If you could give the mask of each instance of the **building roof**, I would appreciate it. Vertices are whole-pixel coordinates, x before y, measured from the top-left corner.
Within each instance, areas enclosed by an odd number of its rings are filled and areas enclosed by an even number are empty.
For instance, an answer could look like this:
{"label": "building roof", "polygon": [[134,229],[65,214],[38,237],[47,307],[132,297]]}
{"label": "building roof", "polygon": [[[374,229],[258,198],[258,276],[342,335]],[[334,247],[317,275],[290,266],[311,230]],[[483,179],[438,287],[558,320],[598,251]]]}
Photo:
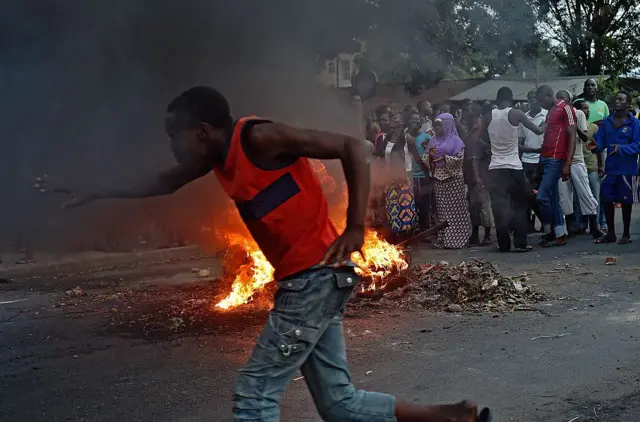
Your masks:
{"label": "building roof", "polygon": [[451,96],[469,89],[485,81],[487,79],[464,79],[460,80],[442,80],[435,86],[427,89],[417,96],[412,97],[406,93],[404,84],[378,84],[375,96],[362,102],[364,110],[371,110],[380,105],[384,104],[395,103],[401,107],[407,104],[412,104],[416,105],[419,100],[426,100],[434,104],[445,102]]}
{"label": "building roof", "polygon": [[[470,99],[474,101],[495,100],[497,92],[501,87],[509,87],[513,92],[515,101],[523,101],[527,99],[527,95],[529,91],[536,88],[536,83],[535,79],[527,78],[495,78],[487,81],[449,98],[450,101],[460,101],[466,99]],[[607,80],[610,76],[572,76],[540,80],[538,85],[549,85],[556,91],[564,89],[575,95],[582,93],[584,82],[588,79],[592,78],[597,79],[601,77]]]}

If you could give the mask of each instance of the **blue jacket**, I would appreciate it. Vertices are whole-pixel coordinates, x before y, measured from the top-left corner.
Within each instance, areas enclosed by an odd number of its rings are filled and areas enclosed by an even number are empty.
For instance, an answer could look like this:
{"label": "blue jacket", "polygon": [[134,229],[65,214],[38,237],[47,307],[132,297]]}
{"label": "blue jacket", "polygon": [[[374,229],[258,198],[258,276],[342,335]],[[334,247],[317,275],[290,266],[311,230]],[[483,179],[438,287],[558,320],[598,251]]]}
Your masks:
{"label": "blue jacket", "polygon": [[[597,145],[597,152],[607,151],[607,156],[605,164],[605,173],[612,175],[638,175],[638,154],[640,154],[640,121],[634,117],[632,113],[629,113],[629,118],[619,128],[615,129],[614,118],[614,114],[604,119],[594,137]],[[618,145],[618,155],[611,155],[614,149],[612,145]]]}

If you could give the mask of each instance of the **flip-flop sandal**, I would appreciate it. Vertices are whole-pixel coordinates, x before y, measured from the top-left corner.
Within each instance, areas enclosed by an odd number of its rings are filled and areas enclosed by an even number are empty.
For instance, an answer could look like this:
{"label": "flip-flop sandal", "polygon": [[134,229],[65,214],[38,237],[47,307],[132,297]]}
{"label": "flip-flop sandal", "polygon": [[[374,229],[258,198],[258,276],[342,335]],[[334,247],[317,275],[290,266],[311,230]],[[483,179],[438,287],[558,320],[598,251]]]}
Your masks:
{"label": "flip-flop sandal", "polygon": [[616,242],[618,243],[616,244],[621,245],[628,244],[632,243],[632,240],[628,238],[622,238]]}
{"label": "flip-flop sandal", "polygon": [[492,244],[491,240],[488,240],[486,239],[484,240],[478,245],[482,247],[489,246]]}
{"label": "flip-flop sandal", "polygon": [[533,248],[532,246],[527,246],[523,248],[515,248],[510,252],[517,253],[525,253],[530,252],[534,249]]}
{"label": "flip-flop sandal", "polygon": [[547,242],[542,243],[541,246],[545,248],[556,247],[562,247],[567,245],[567,243],[557,243],[554,239],[553,241]]}
{"label": "flip-flop sandal", "polygon": [[492,414],[489,408],[483,408],[476,419],[476,422],[492,422]]}
{"label": "flip-flop sandal", "polygon": [[617,239],[618,238],[605,236],[598,239],[593,243],[598,244],[610,244],[618,242],[617,241]]}

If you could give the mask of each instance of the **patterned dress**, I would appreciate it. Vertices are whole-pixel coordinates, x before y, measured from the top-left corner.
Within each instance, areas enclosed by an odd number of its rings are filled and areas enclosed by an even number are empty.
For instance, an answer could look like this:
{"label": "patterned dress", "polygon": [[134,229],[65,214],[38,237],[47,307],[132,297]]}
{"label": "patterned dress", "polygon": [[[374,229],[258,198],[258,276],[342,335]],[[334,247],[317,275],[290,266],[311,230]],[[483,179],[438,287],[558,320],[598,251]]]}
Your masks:
{"label": "patterned dress", "polygon": [[459,249],[467,246],[471,233],[471,224],[468,209],[468,203],[465,184],[462,170],[463,166],[463,157],[446,156],[444,167],[434,167],[433,178],[433,184],[435,193],[436,211],[438,222],[446,222],[450,225],[438,233],[438,238],[435,247],[447,249]]}
{"label": "patterned dress", "polygon": [[387,221],[392,233],[398,235],[413,233],[417,227],[418,223],[412,184],[408,179],[406,182],[398,182],[390,184],[385,191],[386,212]]}
{"label": "patterned dress", "polygon": [[[414,233],[418,227],[418,215],[416,207],[413,189],[411,172],[412,168],[412,162],[405,142],[401,155],[403,155],[405,170],[404,177],[399,181],[394,182],[388,185],[385,191],[385,208],[388,227],[394,235],[405,235]],[[390,166],[392,161],[391,154],[395,144],[390,142],[386,146],[385,153],[385,157]]]}

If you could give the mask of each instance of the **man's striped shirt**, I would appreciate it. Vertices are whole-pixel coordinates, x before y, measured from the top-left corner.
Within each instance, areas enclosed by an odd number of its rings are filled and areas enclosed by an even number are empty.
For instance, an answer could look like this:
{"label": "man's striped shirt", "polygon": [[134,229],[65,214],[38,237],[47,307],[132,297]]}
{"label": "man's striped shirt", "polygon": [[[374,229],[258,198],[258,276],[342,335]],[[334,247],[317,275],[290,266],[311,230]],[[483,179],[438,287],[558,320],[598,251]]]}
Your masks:
{"label": "man's striped shirt", "polygon": [[549,112],[546,119],[547,128],[544,134],[541,157],[554,158],[563,160],[567,159],[567,149],[568,145],[567,130],[570,126],[576,126],[577,122],[576,114],[574,109],[563,101],[559,100]]}

